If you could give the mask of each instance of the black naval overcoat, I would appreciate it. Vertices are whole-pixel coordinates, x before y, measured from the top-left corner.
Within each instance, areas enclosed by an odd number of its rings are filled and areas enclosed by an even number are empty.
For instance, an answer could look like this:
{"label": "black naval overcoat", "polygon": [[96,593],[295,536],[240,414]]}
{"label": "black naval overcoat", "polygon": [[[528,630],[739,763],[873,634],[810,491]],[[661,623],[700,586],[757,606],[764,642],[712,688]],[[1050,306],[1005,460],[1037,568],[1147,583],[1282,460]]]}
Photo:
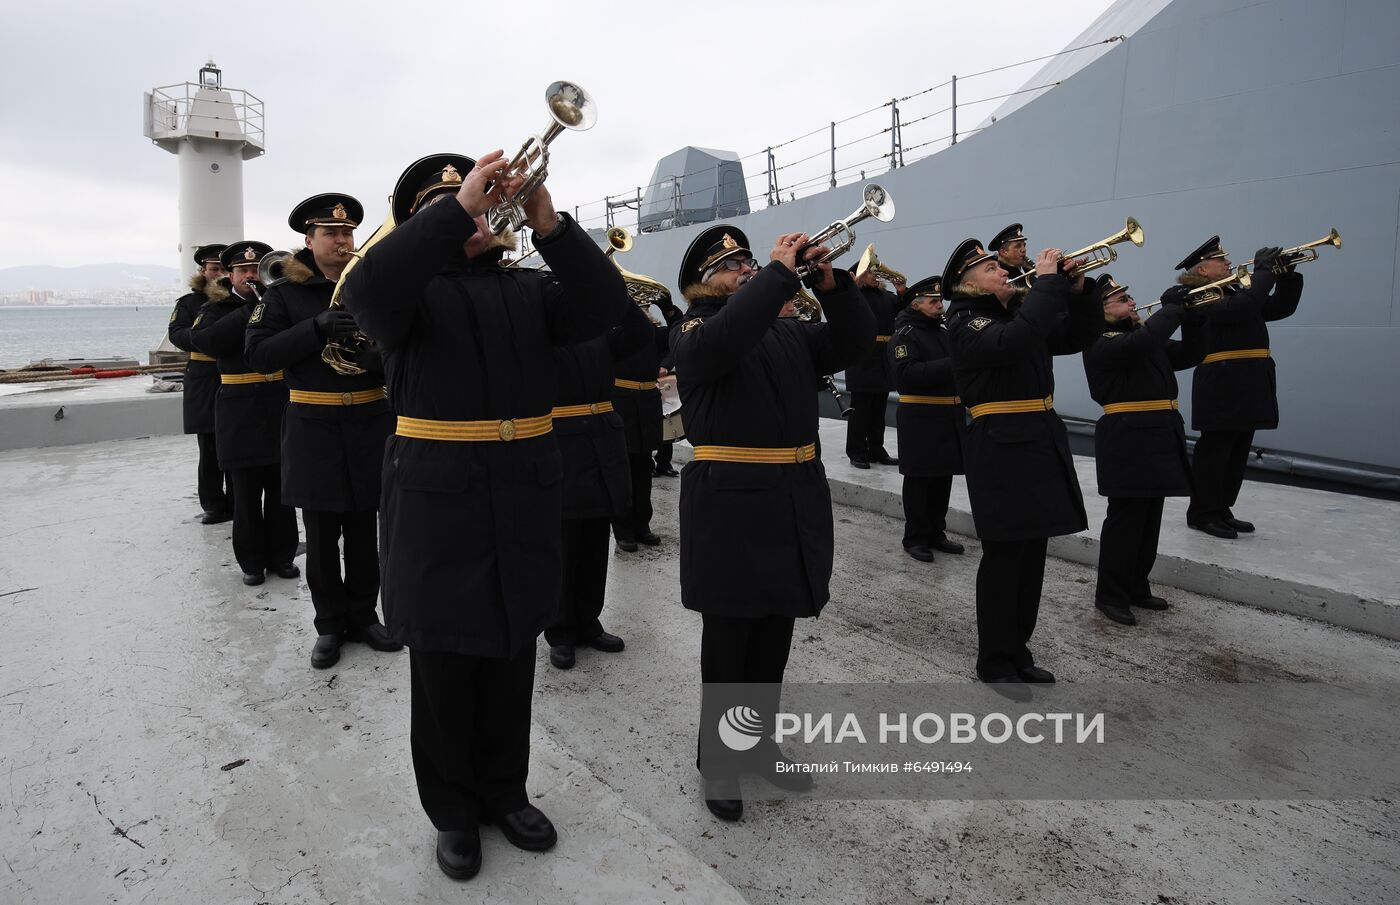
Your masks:
{"label": "black naval overcoat", "polygon": [[[458,202],[448,199],[420,210],[374,246],[347,277],[342,301],[381,349],[390,398],[397,416],[448,421],[504,420],[549,415],[557,397],[553,345],[583,342],[620,323],[631,303],[618,270],[566,213],[561,228],[534,241],[552,272],[499,268],[499,253],[467,260],[462,247],[477,227]],[[552,433],[507,441],[464,442],[391,436],[385,450],[381,512],[382,603],[388,627],[414,649],[503,658],[528,647],[557,614],[561,581],[561,460],[556,436]]]}
{"label": "black naval overcoat", "polygon": [[[1052,355],[1078,354],[1102,331],[1102,309],[1095,281],[1086,278],[1084,292],[1075,296],[1063,274],[1039,277],[1031,290],[1005,307],[992,295],[969,297],[949,292],[948,325],[955,377],[963,403],[970,409],[987,402],[1030,400],[1051,397],[1054,390]],[[1054,410],[1009,414],[992,414],[971,421],[964,452],[967,483],[977,534],[983,540],[1015,541],[1074,533],[1087,528],[1087,519],[1064,424]]]}
{"label": "black naval overcoat", "polygon": [[871,311],[876,323],[876,338],[863,350],[861,359],[848,365],[845,370],[845,382],[847,391],[853,393],[889,393],[894,387],[893,373],[886,357],[888,338],[892,335],[896,318],[906,305],[904,298],[893,292],[878,287],[868,288],[858,288],[858,292]]}
{"label": "black naval overcoat", "polygon": [[[623,417],[616,411],[557,418],[553,425],[564,469],[562,515],[565,520],[616,516],[627,508],[630,492],[628,453]],[[555,369],[558,385],[555,406],[569,406],[614,401],[614,363],[654,343],[655,325],[635,304],[625,315],[622,324],[609,330],[606,334],[578,344],[554,347]]]}
{"label": "black naval overcoat", "polygon": [[[191,359],[187,365],[183,382],[183,433],[188,434],[215,433],[215,405],[220,386],[219,370],[216,362]],[[206,278],[197,274],[190,283],[192,291],[177,300],[171,314],[168,329],[168,336],[172,344],[183,351],[205,355],[194,346],[190,335],[192,326],[208,296],[204,291]]]}
{"label": "black naval overcoat", "polygon": [[[967,415],[963,404],[933,404],[900,402],[896,410],[900,473],[912,477],[928,477],[962,474]],[[942,316],[931,318],[907,307],[897,317],[887,356],[899,395],[954,397],[958,395],[954,376],[947,329]]]}
{"label": "black naval overcoat", "polygon": [[[1131,322],[1110,325],[1083,353],[1083,362],[1091,397],[1102,406],[1119,403],[1177,399],[1178,387],[1174,372],[1195,366],[1204,354],[1206,331],[1202,316],[1168,304],[1139,326]],[[1144,497],[1189,496],[1191,492],[1191,469],[1186,449],[1183,419],[1177,410],[1104,413],[1095,426],[1095,459],[1099,494],[1106,497]],[[1180,324],[1184,328],[1181,342],[1170,338]]]}
{"label": "black naval overcoat", "polygon": [[[279,464],[280,459],[281,427],[288,398],[285,380],[222,384],[216,402],[216,446],[220,467],[229,470]],[[197,350],[216,357],[220,375],[241,375],[260,373],[247,362],[245,355],[245,333],[248,320],[258,303],[256,297],[245,299],[229,289],[225,278],[211,287],[210,300],[204,305],[191,330],[191,339]]]}
{"label": "black naval overcoat", "polygon": [[[1245,431],[1277,428],[1279,417],[1274,359],[1270,357],[1218,361],[1199,365],[1194,373],[1192,393],[1192,428],[1199,431]],[[1225,299],[1203,307],[1209,328],[1207,354],[1232,350],[1269,348],[1269,336],[1266,322],[1287,318],[1297,310],[1304,280],[1300,273],[1292,272],[1274,277],[1268,273],[1255,273],[1252,288],[1229,294]]]}
{"label": "black naval overcoat", "polygon": [[[646,454],[659,448],[662,436],[662,407],[660,389],[634,390],[614,385],[611,399],[624,424],[627,450],[629,454]],[[657,324],[644,314],[652,328],[650,340],[615,362],[614,377],[620,380],[642,383],[655,383],[663,360],[668,354],[669,327]],[[662,309],[668,324],[674,324],[683,316],[679,308],[668,302]]]}
{"label": "black naval overcoat", "polygon": [[[351,405],[326,405],[289,402],[282,426],[281,499],[285,505],[314,511],[363,512],[378,510],[385,443],[394,426],[394,416],[387,399]],[[267,289],[261,307],[251,315],[245,338],[247,361],[263,373],[284,370],[287,389],[347,394],[384,388],[382,360],[373,350],[359,356],[357,362],[366,368],[366,374],[345,376],[338,373],[320,357],[327,343],[316,332],[313,318],[328,308],[335,284],[320,272],[309,250],[304,248],[283,265],[287,281]]]}
{"label": "black naval overcoat", "polygon": [[[846,271],[836,271],[837,289],[818,294],[829,323],[805,323],[777,316],[784,304],[798,292],[799,280],[785,265],[771,262],[730,297],[696,299],[672,333],[671,342],[689,442],[695,446],[800,447],[817,441],[819,403],[813,387],[820,376],[840,371],[872,347],[875,319]],[[692,460],[681,475],[680,510],[682,604],[705,614],[736,617],[817,616],[828,599],[834,553],[832,501],[821,459],[781,465]]]}

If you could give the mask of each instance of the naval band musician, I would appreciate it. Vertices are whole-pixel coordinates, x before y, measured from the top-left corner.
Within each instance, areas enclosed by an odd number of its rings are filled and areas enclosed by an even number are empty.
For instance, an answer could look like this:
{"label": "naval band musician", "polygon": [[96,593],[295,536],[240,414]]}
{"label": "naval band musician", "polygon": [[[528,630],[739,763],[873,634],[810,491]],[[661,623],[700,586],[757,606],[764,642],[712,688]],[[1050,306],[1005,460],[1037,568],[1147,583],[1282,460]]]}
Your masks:
{"label": "naval band musician", "polygon": [[[1266,246],[1255,253],[1251,287],[1237,291],[1227,289],[1225,297],[1204,307],[1209,328],[1206,355],[1194,373],[1192,393],[1192,428],[1200,432],[1193,454],[1193,492],[1187,515],[1187,525],[1219,538],[1235,539],[1239,532],[1254,532],[1254,524],[1236,517],[1234,513],[1255,431],[1277,429],[1279,417],[1274,360],[1270,352],[1267,322],[1288,318],[1298,309],[1304,277],[1290,266],[1281,275],[1273,272],[1280,249]],[[1177,281],[1190,288],[1229,277],[1233,266],[1215,235],[1180,262],[1176,269],[1186,271]]]}
{"label": "naval band musician", "polygon": [[[1164,499],[1168,496],[1188,496],[1191,491],[1190,466],[1186,451],[1184,425],[1178,410],[1176,371],[1194,367],[1205,353],[1206,332],[1202,314],[1185,309],[1187,288],[1176,285],[1162,295],[1162,308],[1140,323],[1130,290],[1105,272],[1099,279],[1106,328],[1083,353],[1083,364],[1091,397],[1105,409],[1095,428],[1095,460],[1099,493],[1109,499],[1101,531],[1095,605],[1107,618],[1125,625],[1137,624],[1133,609],[1166,610],[1169,603],[1152,593],[1148,578],[1156,559]],[[1183,340],[1170,338],[1180,326]]]}
{"label": "naval band musician", "polygon": [[198,447],[197,490],[202,512],[201,523],[206,525],[226,522],[232,519],[233,500],[230,476],[220,466],[217,455],[215,428],[215,404],[220,385],[218,368],[214,358],[196,349],[190,336],[192,326],[207,298],[208,287],[225,275],[219,255],[227,247],[221,243],[197,247],[193,256],[198,270],[189,283],[191,291],[178,299],[170,317],[168,335],[172,344],[190,354],[182,385],[183,397],[183,429],[185,434],[196,434]]}
{"label": "naval band musician", "polygon": [[[775,762],[784,759],[772,737],[796,617],[817,617],[829,599],[834,550],[831,498],[823,466],[814,449],[819,425],[815,381],[850,365],[872,347],[876,322],[846,272],[819,265],[814,284],[829,323],[805,323],[778,315],[799,289],[798,258],[823,254],[823,248],[805,248],[805,234],[779,235],[766,266],[757,271],[746,235],[733,226],[717,225],[700,232],[683,258],[677,282],[690,304],[686,319],[672,329],[672,345],[693,459],[681,472],[680,508],[682,605],[702,614],[701,661],[702,694],[697,765],[704,779],[707,808],[720,820],[735,821],[743,815],[739,773],[756,771],[787,788],[810,786],[810,774],[775,771]],[[722,683],[762,685],[745,704],[757,710],[766,738],[738,758],[718,739],[718,720],[728,708]]]}
{"label": "naval band musician", "polygon": [[987,249],[996,254],[997,263],[1006,274],[1009,280],[1021,280],[1012,286],[1024,294],[1035,278],[1035,265],[1028,259],[1027,248],[1027,240],[1021,223],[1012,223],[996,234],[988,243]]}
{"label": "naval band musician", "polygon": [[281,426],[288,398],[281,371],[259,372],[245,358],[245,336],[247,324],[259,302],[256,277],[262,256],[272,250],[266,243],[244,240],[230,244],[221,254],[221,262],[228,275],[211,286],[209,299],[192,327],[191,339],[198,350],[216,358],[222,382],[216,405],[216,440],[220,465],[230,472],[234,490],[233,548],[246,585],[262,585],[265,571],[289,580],[300,576],[300,569],[293,563],[299,540],[295,510],[282,503],[280,469]]}
{"label": "naval band musician", "polygon": [[896,317],[907,305],[906,286],[896,282],[894,292],[884,289],[878,274],[872,269],[856,276],[857,265],[852,265],[849,270],[864,302],[869,306],[876,323],[876,337],[862,359],[849,365],[845,372],[845,385],[850,397],[851,412],[847,420],[846,454],[855,468],[868,469],[871,464],[898,465],[898,459],[889,455],[884,446],[885,422],[889,394],[895,387],[886,353]]}
{"label": "naval band musician", "polygon": [[438,833],[436,861],[445,874],[458,880],[474,876],[482,864],[478,822],[495,823],[513,845],[531,851],[549,850],[557,840],[556,828],[526,794],[536,638],[556,615],[560,595],[561,457],[550,423],[556,388],[552,346],[586,341],[622,321],[630,302],[620,274],[568,214],[557,214],[545,185],[523,200],[523,211],[549,272],[499,266],[513,238],[492,236],[485,216],[491,204],[519,190],[523,179],[502,174],[508,162],[498,149],[476,161],[457,154],[434,154],[407,167],[390,200],[396,228],[370,249],[347,277],[343,301],[363,331],[379,344],[397,424],[383,460],[382,529],[383,606],[390,630],[410,647],[412,754],[420,801]]}
{"label": "naval band musician", "polygon": [[[322,356],[328,340],[348,342],[357,329],[352,314],[330,305],[336,283],[350,258],[355,229],[363,218],[362,204],[349,195],[325,192],[299,203],[288,217],[289,227],[304,235],[304,247],[281,264],[281,282],[270,287],[250,317],[245,339],[248,362],[262,372],[283,371],[290,399],[283,422],[281,440],[281,487],[283,504],[301,509],[307,538],[306,579],[314,607],[317,636],[311,655],[311,666],[324,670],[338,661],[343,640],[361,641],[377,651],[397,651],[403,645],[388,636],[376,613],[380,582],[377,519],[384,443],[393,429],[393,416],[384,391],[382,362],[371,346],[361,348],[353,363],[364,371],[356,375],[339,374]],[[344,542],[344,576],[341,567],[341,538]]]}
{"label": "naval band musician", "polygon": [[1048,537],[1085,530],[1087,519],[1064,424],[1053,409],[1054,376],[1051,356],[1081,352],[1101,332],[1102,314],[1093,279],[1069,279],[1062,270],[1080,262],[1061,261],[1059,249],[1046,249],[1038,255],[1035,284],[1024,295],[1009,286],[1004,271],[975,238],[959,244],[942,274],[945,297],[950,300],[948,323],[957,387],[972,416],[965,451],[966,478],[976,530],[983,547],[976,588],[979,678],[1009,697],[1025,700],[1031,696],[1024,682],[1053,683],[1054,675],[1036,664],[1028,645],[1037,622]]}
{"label": "naval band musician", "polygon": [[655,344],[656,326],[640,307],[631,306],[621,324],[586,342],[554,348],[557,393],[552,422],[564,465],[561,539],[562,573],[560,604],[555,617],[544,631],[551,665],[561,670],[574,667],[577,647],[584,646],[609,654],[623,651],[625,640],[604,630],[600,618],[605,600],[610,526],[628,512],[632,493],[625,419],[614,409],[616,364]]}
{"label": "naval band musician", "polygon": [[902,546],[911,557],[924,562],[933,562],[935,549],[950,554],[963,554],[964,546],[946,536],[946,517],[954,475],[963,474],[963,448],[966,431],[966,411],[957,392],[943,310],[940,276],[935,274],[908,287],[909,306],[897,316],[888,354],[899,396],[896,418],[905,527]]}

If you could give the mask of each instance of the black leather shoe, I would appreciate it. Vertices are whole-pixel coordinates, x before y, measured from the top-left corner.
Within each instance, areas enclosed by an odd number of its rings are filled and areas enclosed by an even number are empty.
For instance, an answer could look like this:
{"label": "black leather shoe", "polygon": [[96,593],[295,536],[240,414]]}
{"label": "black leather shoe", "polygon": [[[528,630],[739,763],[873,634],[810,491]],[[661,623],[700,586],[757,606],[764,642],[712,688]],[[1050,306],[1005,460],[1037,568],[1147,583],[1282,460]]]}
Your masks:
{"label": "black leather shoe", "polygon": [[557,833],[552,823],[544,813],[532,805],[526,805],[524,808],[488,821],[500,827],[509,842],[522,850],[538,852],[545,851],[553,847],[557,841]]}
{"label": "black leather shoe", "polygon": [[283,579],[291,579],[298,578],[301,574],[299,567],[291,562],[272,567],[268,571]]}
{"label": "black leather shoe", "polygon": [[205,510],[200,520],[201,524],[208,525],[223,523],[232,520],[233,516],[231,512]]}
{"label": "black leather shoe", "polygon": [[635,539],[627,538],[616,538],[616,545],[619,550],[626,552],[638,552],[638,546]]}
{"label": "black leather shoe", "polygon": [[403,647],[403,643],[389,634],[386,627],[380,623],[376,622],[358,629],[352,629],[348,634],[348,640],[365,644],[377,651],[388,652],[400,651]]}
{"label": "black leather shoe", "polygon": [[264,584],[265,578],[262,573],[248,573],[243,573],[242,580],[245,585],[254,586]]}
{"label": "black leather shoe", "polygon": [[1212,519],[1193,523],[1188,522],[1189,526],[1216,537],[1226,539],[1236,539],[1238,535],[1236,530],[1220,519]]}
{"label": "black leather shoe", "polygon": [[661,541],[660,537],[649,529],[645,529],[637,535],[636,539],[639,543],[651,546],[658,546]]}
{"label": "black leather shoe", "polygon": [[479,834],[477,830],[439,831],[436,849],[436,860],[441,870],[448,876],[457,880],[468,880],[475,876],[480,870],[482,859]]}
{"label": "black leather shoe", "polygon": [[961,544],[948,538],[945,534],[944,536],[935,537],[929,545],[934,549],[946,553],[955,555],[959,555],[965,553],[965,547]]}
{"label": "black leather shoe", "polygon": [[1013,701],[1022,702],[1028,702],[1032,700],[1031,690],[1018,674],[1013,673],[1004,675],[987,677],[982,679],[993,691]]}
{"label": "black leather shoe", "polygon": [[680,474],[669,464],[668,465],[654,469],[653,475],[656,477],[676,477]]}
{"label": "black leather shoe", "polygon": [[1250,533],[1255,531],[1255,527],[1253,523],[1230,516],[1226,516],[1221,520],[1229,527],[1240,533]]}
{"label": "black leather shoe", "polygon": [[738,779],[705,780],[706,806],[715,817],[728,822],[734,822],[742,819],[744,806]]}
{"label": "black leather shoe", "polygon": [[571,669],[575,664],[575,647],[571,645],[564,645],[551,645],[549,653],[549,661],[553,667],[563,670]]}
{"label": "black leather shoe", "polygon": [[1157,611],[1168,610],[1169,604],[1165,599],[1155,596],[1149,596],[1149,597],[1133,601],[1131,605],[1133,607]]}
{"label": "black leather shoe", "polygon": [[1021,679],[1028,683],[1041,684],[1054,684],[1056,680],[1053,673],[1041,667],[1032,665],[1018,668],[1017,672]]}
{"label": "black leather shoe", "polygon": [[899,461],[897,457],[892,457],[887,454],[882,454],[881,456],[872,458],[871,463],[876,464],[890,466],[897,466]]}
{"label": "black leather shoe", "polygon": [[1137,618],[1128,607],[1096,602],[1095,607],[1108,618],[1118,623],[1131,626],[1137,624]]}
{"label": "black leather shoe", "polygon": [[618,636],[602,631],[599,635],[587,642],[589,646],[596,650],[603,652],[612,653],[621,652],[625,647],[625,641]]}
{"label": "black leather shoe", "polygon": [[904,548],[906,553],[917,560],[928,563],[934,561],[934,557],[932,552],[927,545],[912,545]]}
{"label": "black leather shoe", "polygon": [[850,461],[852,466],[859,469],[869,469],[871,466],[869,461],[863,459],[853,458]]}
{"label": "black leather shoe", "polygon": [[343,638],[338,634],[325,634],[319,636],[313,647],[311,658],[311,665],[317,669],[326,669],[338,662]]}

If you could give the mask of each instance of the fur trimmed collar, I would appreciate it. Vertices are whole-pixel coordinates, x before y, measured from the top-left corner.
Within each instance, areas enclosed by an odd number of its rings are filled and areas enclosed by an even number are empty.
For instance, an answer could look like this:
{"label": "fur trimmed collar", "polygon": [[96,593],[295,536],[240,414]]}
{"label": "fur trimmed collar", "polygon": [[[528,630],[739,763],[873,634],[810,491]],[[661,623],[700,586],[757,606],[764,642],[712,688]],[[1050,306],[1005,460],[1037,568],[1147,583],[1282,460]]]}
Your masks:
{"label": "fur trimmed collar", "polygon": [[207,280],[202,273],[196,273],[190,279],[188,285],[191,290],[198,293],[206,292]]}
{"label": "fur trimmed collar", "polygon": [[231,283],[228,277],[226,276],[220,278],[208,285],[205,291],[209,302],[214,303],[223,301],[231,296]]}
{"label": "fur trimmed collar", "polygon": [[[304,249],[284,261],[282,265],[282,276],[288,281],[295,284],[303,284],[309,280],[318,273],[309,249]],[[303,253],[307,257],[303,261]],[[307,261],[313,262],[309,265]]]}
{"label": "fur trimmed collar", "polygon": [[716,285],[700,283],[694,283],[685,288],[682,294],[684,299],[691,304],[702,299],[723,299],[728,297],[731,293]]}

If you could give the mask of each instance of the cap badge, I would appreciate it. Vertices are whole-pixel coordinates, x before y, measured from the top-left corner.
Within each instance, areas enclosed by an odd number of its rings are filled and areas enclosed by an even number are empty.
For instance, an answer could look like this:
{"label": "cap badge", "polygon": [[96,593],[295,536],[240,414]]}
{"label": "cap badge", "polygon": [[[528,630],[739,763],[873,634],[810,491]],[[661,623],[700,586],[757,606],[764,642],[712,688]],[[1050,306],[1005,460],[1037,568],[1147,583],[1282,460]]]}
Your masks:
{"label": "cap badge", "polygon": [[452,164],[447,164],[442,171],[441,178],[443,183],[458,183],[462,182],[462,178],[458,170]]}
{"label": "cap badge", "polygon": [[724,249],[735,249],[739,248],[739,244],[737,242],[730,234],[727,233],[723,235],[721,244]]}
{"label": "cap badge", "polygon": [[343,203],[338,203],[331,212],[334,219],[343,220],[348,218],[348,213]]}
{"label": "cap badge", "polygon": [[255,250],[252,246],[247,246],[243,254],[244,261],[253,261],[257,260],[257,254]]}

